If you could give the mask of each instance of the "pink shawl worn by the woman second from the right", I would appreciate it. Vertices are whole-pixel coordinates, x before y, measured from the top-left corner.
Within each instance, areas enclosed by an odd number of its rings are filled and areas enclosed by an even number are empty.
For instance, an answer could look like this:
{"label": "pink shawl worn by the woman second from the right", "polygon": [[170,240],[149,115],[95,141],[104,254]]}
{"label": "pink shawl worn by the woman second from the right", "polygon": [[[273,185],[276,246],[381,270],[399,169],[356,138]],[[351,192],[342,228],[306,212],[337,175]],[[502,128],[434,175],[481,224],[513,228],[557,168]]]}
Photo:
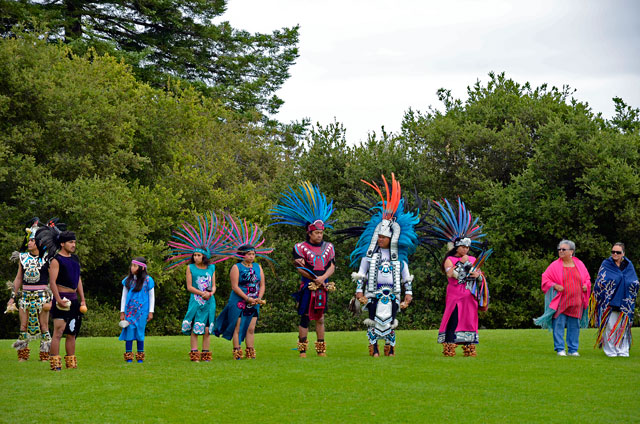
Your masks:
{"label": "pink shawl worn by the woman second from the right", "polygon": [[[553,316],[557,310],[561,297],[561,293],[552,288],[556,284],[562,285],[563,281],[563,260],[560,258],[551,263],[547,268],[542,275],[541,289],[546,294],[545,299],[545,312],[541,317],[534,319],[534,324],[550,329],[551,323]],[[581,319],[581,327],[583,327],[583,322],[587,322],[590,291],[591,291],[591,278],[583,262],[574,256],[573,259],[574,263],[580,276],[582,286],[587,285],[587,291],[582,293],[583,311],[583,319]]]}

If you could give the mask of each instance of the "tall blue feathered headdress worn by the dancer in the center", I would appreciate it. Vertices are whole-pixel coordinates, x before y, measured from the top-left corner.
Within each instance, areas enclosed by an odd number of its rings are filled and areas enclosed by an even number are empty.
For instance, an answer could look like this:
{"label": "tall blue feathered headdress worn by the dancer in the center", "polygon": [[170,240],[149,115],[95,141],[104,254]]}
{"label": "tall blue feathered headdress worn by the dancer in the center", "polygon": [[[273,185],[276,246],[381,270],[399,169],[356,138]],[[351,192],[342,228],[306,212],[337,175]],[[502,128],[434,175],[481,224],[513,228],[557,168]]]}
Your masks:
{"label": "tall blue feathered headdress worn by the dancer in the center", "polygon": [[309,232],[316,230],[323,230],[326,228],[333,228],[332,224],[336,220],[328,221],[334,211],[333,201],[328,202],[325,195],[320,191],[318,187],[307,181],[300,184],[297,191],[290,187],[288,191],[282,194],[278,204],[270,212],[271,218],[276,221],[270,225],[282,224],[286,224],[303,227]]}
{"label": "tall blue feathered headdress worn by the dancer in the center", "polygon": [[383,174],[383,179],[386,197],[384,196],[378,184],[360,180],[375,190],[381,200],[378,204],[369,209],[372,214],[371,218],[365,223],[364,227],[354,227],[337,232],[347,237],[359,236],[358,242],[350,258],[352,267],[357,267],[363,257],[371,257],[377,246],[378,236],[382,235],[391,238],[390,247],[391,260],[397,260],[408,263],[408,257],[412,255],[421,242],[415,230],[415,226],[420,222],[419,213],[405,212],[406,200],[402,197],[400,184],[392,172],[391,189]]}

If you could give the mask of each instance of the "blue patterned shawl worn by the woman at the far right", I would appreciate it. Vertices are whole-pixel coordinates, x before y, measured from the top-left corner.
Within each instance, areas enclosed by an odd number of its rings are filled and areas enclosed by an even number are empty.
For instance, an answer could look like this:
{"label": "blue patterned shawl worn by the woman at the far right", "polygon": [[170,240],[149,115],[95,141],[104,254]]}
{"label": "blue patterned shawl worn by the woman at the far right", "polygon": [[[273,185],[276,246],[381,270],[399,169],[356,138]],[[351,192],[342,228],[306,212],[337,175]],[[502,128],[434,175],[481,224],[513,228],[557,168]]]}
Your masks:
{"label": "blue patterned shawl worn by the woman at the far right", "polygon": [[[631,342],[631,327],[633,323],[634,311],[636,299],[640,286],[633,264],[627,258],[623,258],[622,264],[619,268],[610,256],[603,261],[597,276],[590,301],[590,318],[591,324],[598,329],[596,341],[596,346],[602,347],[604,336],[618,345],[626,338]],[[605,330],[611,311],[620,309],[620,315],[611,332],[607,335]]]}

